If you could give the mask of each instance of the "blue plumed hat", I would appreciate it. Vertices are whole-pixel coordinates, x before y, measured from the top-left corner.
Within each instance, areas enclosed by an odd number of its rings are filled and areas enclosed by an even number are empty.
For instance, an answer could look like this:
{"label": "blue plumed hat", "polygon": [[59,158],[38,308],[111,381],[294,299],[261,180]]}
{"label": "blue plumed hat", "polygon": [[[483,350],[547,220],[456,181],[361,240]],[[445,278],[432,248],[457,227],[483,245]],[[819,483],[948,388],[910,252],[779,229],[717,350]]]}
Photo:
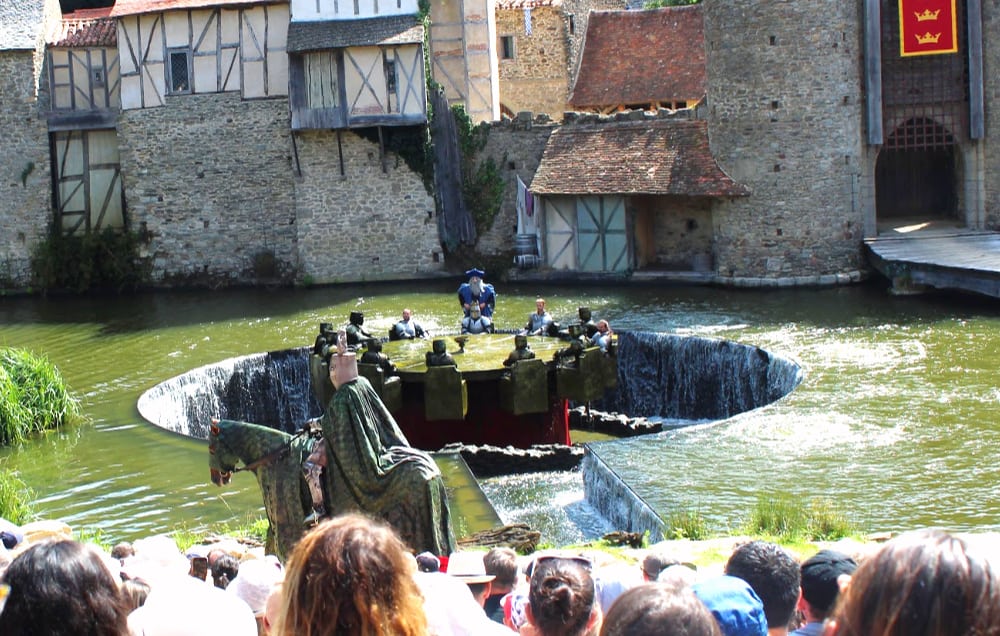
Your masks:
{"label": "blue plumed hat", "polygon": [[466,278],[470,278],[474,276],[481,279],[485,277],[485,273],[483,270],[476,268],[465,271]]}

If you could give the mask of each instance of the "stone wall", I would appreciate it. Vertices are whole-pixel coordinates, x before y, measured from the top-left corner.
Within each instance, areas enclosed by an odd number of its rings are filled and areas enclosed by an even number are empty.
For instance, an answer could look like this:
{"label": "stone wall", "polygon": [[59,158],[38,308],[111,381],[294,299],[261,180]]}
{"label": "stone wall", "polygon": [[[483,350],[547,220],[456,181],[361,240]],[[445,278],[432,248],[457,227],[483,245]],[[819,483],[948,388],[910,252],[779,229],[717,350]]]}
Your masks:
{"label": "stone wall", "polygon": [[565,32],[564,20],[558,7],[547,6],[531,9],[532,33],[526,35],[524,13],[522,9],[497,10],[498,53],[503,50],[499,43],[500,39],[506,36],[513,37],[515,53],[513,59],[499,59],[500,96],[501,110],[505,109],[513,114],[523,111],[548,114],[557,120],[566,108],[569,88],[568,55],[568,42]]}
{"label": "stone wall", "polygon": [[[419,174],[414,172],[395,154],[389,153],[380,161],[379,145],[348,130],[341,133],[339,151],[337,134],[330,131],[309,131],[296,134],[296,139],[301,176],[296,180],[298,246],[301,260],[301,277],[316,283],[422,278],[443,270],[444,262],[439,238],[434,198],[426,190]],[[343,155],[343,175],[338,157]]]}
{"label": "stone wall", "polygon": [[5,132],[0,155],[0,219],[0,287],[25,287],[31,284],[30,256],[37,243],[45,238],[52,218],[52,197],[47,129],[45,120],[40,115],[36,91],[41,58],[32,51],[8,51],[0,51],[0,128]]}
{"label": "stone wall", "polygon": [[708,0],[704,9],[708,81],[707,112],[712,150],[723,170],[752,189],[752,196],[720,203],[714,209],[716,268],[720,276],[737,278],[819,276],[852,272],[862,266],[863,206],[858,194],[862,171],[864,106],[862,88],[861,3],[828,0],[800,3],[772,0]]}
{"label": "stone wall", "polygon": [[[1000,68],[1000,46],[990,46],[1000,41],[1000,6],[994,2],[982,2],[984,52],[983,69],[984,93],[986,102],[985,139],[977,142],[982,145],[983,155],[982,187],[984,188],[985,210],[985,228],[995,231],[1000,231],[1000,149],[994,140],[1000,139],[1000,118],[990,116],[991,102],[1000,96],[1000,77],[997,73]],[[976,166],[968,166],[971,171]]]}
{"label": "stone wall", "polygon": [[492,124],[488,141],[481,157],[492,157],[500,168],[505,184],[501,207],[490,230],[479,237],[477,249],[484,254],[494,254],[513,253],[514,239],[517,232],[517,214],[516,209],[517,175],[528,187],[538,167],[546,144],[556,125],[544,117],[533,119],[527,114],[511,120],[504,120]]}
{"label": "stone wall", "polygon": [[148,233],[149,239],[144,255],[152,259],[154,281],[165,284],[212,284],[264,283],[290,279],[299,266],[296,245],[297,234],[288,107],[286,99],[242,101],[237,93],[168,97],[165,107],[125,111],[121,115],[118,129],[127,213],[133,228]]}

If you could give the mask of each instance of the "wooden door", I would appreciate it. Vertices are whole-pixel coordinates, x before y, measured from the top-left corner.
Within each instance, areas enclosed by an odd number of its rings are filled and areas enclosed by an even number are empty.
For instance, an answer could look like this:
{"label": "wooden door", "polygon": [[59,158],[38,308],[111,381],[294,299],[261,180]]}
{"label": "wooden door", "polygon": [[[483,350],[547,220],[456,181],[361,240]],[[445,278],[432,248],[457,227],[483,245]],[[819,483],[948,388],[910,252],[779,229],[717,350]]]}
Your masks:
{"label": "wooden door", "polygon": [[66,234],[81,234],[100,231],[109,227],[124,228],[124,205],[117,138],[115,130],[92,130],[60,132],[54,133],[55,171],[59,225]]}
{"label": "wooden door", "polygon": [[626,229],[626,218],[624,198],[619,196],[585,196],[576,198],[576,221],[579,270],[591,272],[623,272],[631,268]]}
{"label": "wooden door", "polygon": [[554,269],[573,270],[577,269],[576,250],[576,216],[575,199],[571,197],[544,197],[546,263]]}

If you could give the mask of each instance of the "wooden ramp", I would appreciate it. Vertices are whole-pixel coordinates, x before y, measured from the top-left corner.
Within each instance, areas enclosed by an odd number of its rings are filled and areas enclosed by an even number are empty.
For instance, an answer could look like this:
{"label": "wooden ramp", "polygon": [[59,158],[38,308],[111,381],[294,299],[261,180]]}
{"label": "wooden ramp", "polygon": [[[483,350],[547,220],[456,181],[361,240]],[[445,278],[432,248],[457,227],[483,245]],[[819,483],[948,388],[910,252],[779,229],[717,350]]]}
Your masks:
{"label": "wooden ramp", "polygon": [[1000,233],[993,233],[966,231],[962,232],[903,235],[891,235],[865,240],[867,255],[872,266],[891,281],[894,293],[917,293],[928,288],[963,291],[1000,298]]}

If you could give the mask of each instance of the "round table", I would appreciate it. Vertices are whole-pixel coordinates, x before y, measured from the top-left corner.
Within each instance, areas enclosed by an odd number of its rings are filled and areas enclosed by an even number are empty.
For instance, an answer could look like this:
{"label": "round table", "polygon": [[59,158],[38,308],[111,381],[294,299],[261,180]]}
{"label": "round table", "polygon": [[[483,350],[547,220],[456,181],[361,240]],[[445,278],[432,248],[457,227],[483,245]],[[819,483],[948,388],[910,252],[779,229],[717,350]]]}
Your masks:
{"label": "round table", "polygon": [[[444,339],[447,343],[447,351],[451,354],[464,378],[471,381],[489,380],[499,377],[506,368],[503,363],[514,348],[514,334],[476,334],[465,336],[442,336],[434,339]],[[426,372],[425,356],[431,349],[433,339],[420,339],[392,341],[383,344],[383,352],[394,362],[403,381],[420,382],[422,374]],[[528,336],[529,346],[535,353],[536,358],[543,360],[551,367],[554,353],[569,344],[558,338],[543,336]],[[467,338],[463,349],[455,338]]]}

